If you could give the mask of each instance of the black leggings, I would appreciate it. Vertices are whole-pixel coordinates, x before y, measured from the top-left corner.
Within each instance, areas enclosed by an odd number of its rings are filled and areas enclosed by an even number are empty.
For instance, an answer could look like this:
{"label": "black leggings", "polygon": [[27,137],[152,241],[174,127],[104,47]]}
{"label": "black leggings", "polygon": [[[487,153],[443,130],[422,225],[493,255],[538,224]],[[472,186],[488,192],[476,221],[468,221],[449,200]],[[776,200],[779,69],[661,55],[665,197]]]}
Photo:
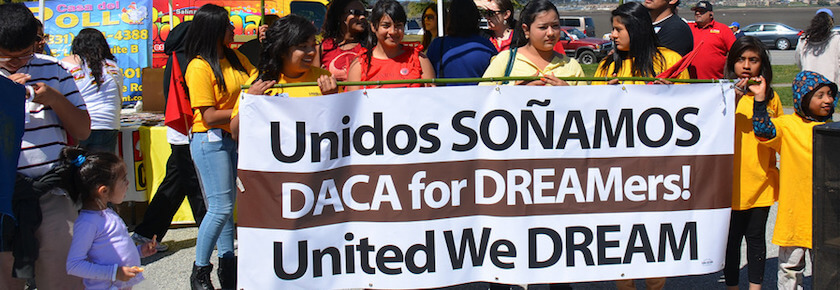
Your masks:
{"label": "black leggings", "polygon": [[770,207],[758,207],[745,210],[732,210],[726,253],[724,271],[725,282],[727,286],[737,286],[739,283],[740,259],[741,255],[741,244],[742,238],[746,238],[747,248],[747,264],[749,283],[760,284],[763,282],[766,256],[765,229]]}

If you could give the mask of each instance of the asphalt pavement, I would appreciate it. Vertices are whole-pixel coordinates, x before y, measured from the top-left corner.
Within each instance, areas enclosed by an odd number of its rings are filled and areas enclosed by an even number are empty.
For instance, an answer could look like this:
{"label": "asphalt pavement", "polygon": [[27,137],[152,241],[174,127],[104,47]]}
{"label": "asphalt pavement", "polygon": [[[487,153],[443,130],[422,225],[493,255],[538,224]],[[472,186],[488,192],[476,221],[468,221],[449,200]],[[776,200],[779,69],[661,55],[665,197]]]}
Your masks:
{"label": "asphalt pavement", "polygon": [[795,64],[794,53],[796,52],[793,50],[783,50],[785,51],[777,50],[770,50],[770,62],[774,65],[791,65]]}

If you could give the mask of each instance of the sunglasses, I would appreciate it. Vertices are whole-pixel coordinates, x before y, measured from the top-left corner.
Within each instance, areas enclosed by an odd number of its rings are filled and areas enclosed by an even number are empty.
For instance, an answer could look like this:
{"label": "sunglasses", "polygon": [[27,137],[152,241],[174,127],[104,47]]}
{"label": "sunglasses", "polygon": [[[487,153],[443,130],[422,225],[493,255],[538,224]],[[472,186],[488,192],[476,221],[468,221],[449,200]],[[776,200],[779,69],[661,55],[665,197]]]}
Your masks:
{"label": "sunglasses", "polygon": [[437,17],[434,16],[436,15],[431,14],[423,16],[424,19],[427,20],[433,20]]}
{"label": "sunglasses", "polygon": [[349,15],[360,16],[368,16],[368,14],[367,10],[361,9],[348,9],[347,12]]}
{"label": "sunglasses", "polygon": [[481,11],[483,16],[487,18],[489,18],[501,13],[503,11],[488,10],[485,10]]}

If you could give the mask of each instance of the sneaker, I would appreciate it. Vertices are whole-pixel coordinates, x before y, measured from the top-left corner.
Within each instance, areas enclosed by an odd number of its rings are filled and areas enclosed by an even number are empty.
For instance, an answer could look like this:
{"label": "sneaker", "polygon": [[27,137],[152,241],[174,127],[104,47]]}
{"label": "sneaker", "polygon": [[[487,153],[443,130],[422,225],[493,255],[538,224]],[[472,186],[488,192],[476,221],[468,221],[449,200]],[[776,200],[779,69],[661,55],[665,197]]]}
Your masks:
{"label": "sneaker", "polygon": [[152,239],[145,237],[137,233],[133,233],[131,236],[131,237],[135,244],[144,244],[148,243],[152,241]]}

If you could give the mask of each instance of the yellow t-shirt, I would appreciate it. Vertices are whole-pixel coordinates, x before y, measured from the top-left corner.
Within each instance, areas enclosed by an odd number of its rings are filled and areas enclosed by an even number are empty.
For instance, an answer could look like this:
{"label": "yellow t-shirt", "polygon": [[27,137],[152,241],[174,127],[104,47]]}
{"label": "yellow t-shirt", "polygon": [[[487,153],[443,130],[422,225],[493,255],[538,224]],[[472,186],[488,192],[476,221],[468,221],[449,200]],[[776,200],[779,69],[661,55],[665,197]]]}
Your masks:
{"label": "yellow t-shirt", "polygon": [[[533,76],[537,74],[543,75],[552,74],[557,77],[584,77],[585,75],[581,66],[576,60],[565,55],[556,54],[549,64],[544,68],[541,69],[521,53],[517,53],[509,76]],[[511,50],[505,50],[493,57],[490,64],[482,77],[503,77],[509,61]],[[569,81],[569,85],[586,85],[586,82]],[[496,85],[496,82],[483,82],[478,85]],[[513,85],[515,82],[509,82],[508,85]]]}
{"label": "yellow t-shirt", "polygon": [[760,142],[779,152],[780,158],[780,188],[778,198],[778,209],[772,242],[777,245],[790,247],[794,246],[812,248],[812,221],[813,133],[813,127],[826,123],[807,120],[795,114],[791,114],[771,119],[776,129],[776,138]]}
{"label": "yellow t-shirt", "polygon": [[221,59],[219,63],[226,87],[226,91],[221,91],[217,85],[217,80],[209,64],[202,57],[197,57],[189,62],[185,75],[186,83],[189,91],[191,106],[194,110],[194,118],[192,132],[205,132],[211,128],[219,128],[224,130],[230,132],[230,128],[229,124],[214,125],[210,126],[205,123],[198,108],[203,107],[213,107],[218,110],[233,109],[240,92],[240,86],[245,83],[250,76],[256,74],[256,70],[244,55],[234,50],[234,52],[242,65],[247,71],[247,73],[239,71],[233,68],[227,59]]}
{"label": "yellow t-shirt", "polygon": [[[760,144],[753,131],[753,124],[752,119],[753,113],[754,95],[749,93],[740,98],[737,102],[735,120],[735,136],[732,205],[732,210],[745,210],[756,207],[767,207],[772,205],[776,200],[778,193],[779,172],[776,166],[776,152],[768,147]],[[783,114],[781,101],[778,95],[774,91],[774,96],[767,106],[767,111],[771,118],[779,117]]]}
{"label": "yellow t-shirt", "polygon": [[[658,47],[658,49],[662,54],[665,60],[665,64],[663,65],[659,63],[654,64],[656,75],[676,64],[682,57],[677,53],[669,49],[662,47]],[[615,77],[638,77],[632,74],[632,59],[625,59],[622,64],[621,69]],[[611,63],[607,70],[603,71],[602,69],[605,63],[606,57],[599,65],[595,73],[595,77],[604,77],[611,73],[614,69],[615,63]],[[689,79],[690,77],[687,69],[679,74],[677,78],[680,79]],[[644,84],[647,82],[641,81],[626,81],[622,84]],[[593,81],[592,85],[600,85],[607,84],[607,82],[601,81]]]}
{"label": "yellow t-shirt", "polygon": [[[307,86],[303,87],[275,88],[268,89],[264,94],[265,95],[275,96],[280,94],[287,93],[289,97],[303,97],[318,96],[322,95],[320,88],[317,86]],[[282,74],[278,78],[278,84],[283,84],[305,82],[316,82],[320,76],[324,75],[331,76],[330,72],[324,69],[313,66],[305,73],[301,77],[295,78],[290,78]],[[238,115],[239,107],[239,102],[237,101],[230,118],[232,118]],[[257,79],[258,74],[254,74],[246,83],[251,84]]]}

